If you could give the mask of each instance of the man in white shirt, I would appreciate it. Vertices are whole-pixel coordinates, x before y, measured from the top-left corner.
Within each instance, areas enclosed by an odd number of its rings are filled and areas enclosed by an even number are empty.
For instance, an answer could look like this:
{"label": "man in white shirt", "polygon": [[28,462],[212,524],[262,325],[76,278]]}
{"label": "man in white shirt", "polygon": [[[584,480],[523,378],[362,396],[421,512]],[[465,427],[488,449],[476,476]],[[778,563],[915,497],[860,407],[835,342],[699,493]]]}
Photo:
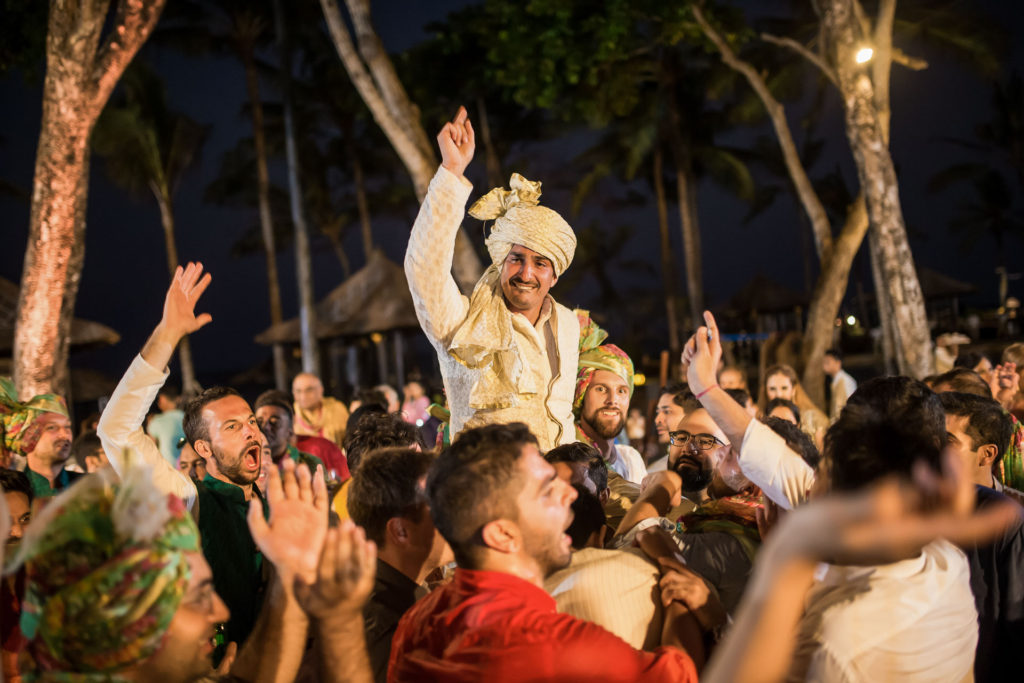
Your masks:
{"label": "man in white shirt", "polygon": [[[969,583],[969,567],[964,553],[946,541],[934,541],[915,559],[869,567],[850,567],[822,564],[806,597],[804,614],[799,623],[796,650],[790,680],[843,681],[911,680],[918,681],[955,681],[970,680],[978,635],[977,618]],[[861,387],[829,431],[826,452],[831,490],[842,493],[862,490],[890,476],[908,478],[919,463],[938,470],[947,436],[945,415],[939,398],[920,382],[903,376],[874,379]],[[779,506],[787,510],[804,501],[815,483],[815,472],[770,429],[748,416],[717,384],[714,373],[721,356],[721,346],[713,315],[705,313],[706,324],[686,344],[683,360],[692,390],[732,442],[741,442],[739,468]]]}
{"label": "man in white shirt", "polygon": [[541,452],[575,440],[571,407],[579,351],[580,325],[572,311],[554,301],[548,291],[572,262],[577,240],[571,228],[555,211],[539,205],[540,185],[514,173],[508,190],[496,188],[478,200],[468,212],[477,219],[495,221],[485,242],[492,261],[468,298],[461,294],[451,272],[455,240],[472,186],[463,174],[475,152],[475,135],[463,107],[453,122],[446,124],[437,137],[443,162],[431,182],[412,230],[405,258],[405,271],[419,322],[437,354],[451,414],[451,434],[454,439],[463,430],[488,424],[523,422],[537,438]]}
{"label": "man in white shirt", "polygon": [[829,409],[829,417],[833,422],[837,419],[844,405],[857,388],[857,382],[846,372],[842,368],[842,352],[837,348],[831,348],[825,352],[823,363],[823,371],[831,380],[830,390],[831,398]]}

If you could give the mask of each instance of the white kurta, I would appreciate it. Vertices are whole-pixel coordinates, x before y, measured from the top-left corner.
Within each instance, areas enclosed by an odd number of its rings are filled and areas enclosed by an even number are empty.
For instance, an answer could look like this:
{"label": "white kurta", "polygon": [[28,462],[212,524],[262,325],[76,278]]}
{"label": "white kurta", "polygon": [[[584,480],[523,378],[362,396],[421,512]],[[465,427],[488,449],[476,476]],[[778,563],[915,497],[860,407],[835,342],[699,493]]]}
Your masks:
{"label": "white kurta", "polygon": [[472,186],[469,182],[440,167],[432,180],[413,227],[405,259],[405,270],[420,325],[437,354],[451,414],[452,438],[465,429],[495,423],[524,422],[537,438],[542,451],[575,441],[572,406],[578,362],[579,324],[575,314],[549,297],[535,327],[523,316],[509,312],[523,370],[517,390],[517,405],[504,408],[476,409],[469,405],[470,392],[483,373],[462,364],[447,351],[452,338],[469,313],[469,298],[461,294],[451,274],[455,239]]}

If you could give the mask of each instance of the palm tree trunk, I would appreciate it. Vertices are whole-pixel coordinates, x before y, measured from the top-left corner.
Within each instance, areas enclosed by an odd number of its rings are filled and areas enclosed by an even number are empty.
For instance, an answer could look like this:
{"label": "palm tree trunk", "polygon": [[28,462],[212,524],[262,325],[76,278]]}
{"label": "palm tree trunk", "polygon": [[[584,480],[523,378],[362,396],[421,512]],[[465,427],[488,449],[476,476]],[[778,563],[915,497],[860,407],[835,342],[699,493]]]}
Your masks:
{"label": "palm tree trunk", "polygon": [[688,150],[679,133],[671,133],[670,138],[674,164],[676,168],[676,182],[686,277],[688,298],[692,325],[696,327],[702,324],[703,302],[701,251],[701,244],[695,204],[696,184],[693,180],[693,175]]}
{"label": "palm tree trunk", "polygon": [[[422,126],[417,109],[411,102],[394,73],[394,69],[386,52],[382,48],[370,21],[369,4],[366,0],[346,0],[359,42],[358,54],[336,0],[320,0],[333,42],[353,84],[409,173],[418,200],[422,202],[430,181],[438,167],[438,161]],[[453,264],[453,276],[464,293],[471,292],[483,271],[481,260],[461,228],[456,234]]]}
{"label": "palm tree trunk", "polygon": [[[262,102],[260,97],[259,82],[251,44],[243,46],[240,54],[245,71],[248,96],[250,101],[257,172],[258,206],[263,246],[265,255],[270,318],[272,326],[283,322],[283,315],[278,270],[276,260],[276,248],[270,200],[270,187]],[[275,385],[278,390],[286,390],[288,386],[286,357],[283,344],[276,343],[272,346]]]}
{"label": "palm tree trunk", "polygon": [[477,109],[481,134],[481,140],[484,146],[488,185],[493,188],[503,186],[503,179],[500,162],[493,140],[485,102],[483,96],[477,96]]}
{"label": "palm tree trunk", "polygon": [[[175,232],[175,223],[172,203],[168,193],[158,191],[154,188],[160,212],[165,244],[165,251],[171,278],[180,263],[176,247]],[[188,398],[198,395],[203,389],[196,378],[189,340],[187,335],[181,341],[178,348],[179,360],[181,367],[183,397]]]}
{"label": "palm tree trunk", "polygon": [[346,281],[351,275],[351,264],[347,255],[344,250],[342,242],[334,231],[322,231],[329,241],[343,271],[343,277]]}
{"label": "palm tree trunk", "polygon": [[356,195],[357,210],[359,215],[362,239],[365,259],[369,261],[373,249],[372,228],[365,183],[365,177],[360,159],[350,138],[346,136],[346,148],[352,168]]}
{"label": "palm tree trunk", "polygon": [[303,197],[301,188],[298,153],[294,132],[294,115],[290,90],[291,70],[291,60],[290,47],[281,0],[274,0],[274,11],[281,65],[285,140],[291,210],[295,233],[296,266],[299,288],[299,309],[303,371],[319,376],[320,372],[319,350],[316,335],[316,312],[313,291],[313,281],[309,232],[302,203]]}
{"label": "palm tree trunk", "polygon": [[[85,210],[88,187],[91,130],[125,68],[148,37],[163,8],[165,0],[121,1],[113,14],[107,0],[91,0],[72,3],[52,3],[48,20],[42,117],[34,175],[28,240],[19,296],[13,352],[14,378],[20,397],[52,392],[66,393],[69,388],[67,362],[72,318],[84,260]],[[116,18],[101,47],[100,39],[108,13]]]}
{"label": "palm tree trunk", "polygon": [[653,160],[653,184],[655,189],[661,253],[662,276],[666,308],[666,318],[669,334],[670,360],[677,358],[681,350],[679,327],[677,319],[677,307],[674,264],[672,257],[671,243],[668,226],[667,205],[663,173],[663,157],[661,148],[657,147],[654,151]]}
{"label": "palm tree trunk", "polygon": [[806,393],[816,405],[825,405],[823,360],[825,352],[831,345],[835,329],[834,322],[847,288],[850,270],[868,228],[868,220],[864,199],[861,195],[849,209],[844,226],[834,243],[828,262],[823,263],[809,307],[801,354],[803,367],[802,384]]}

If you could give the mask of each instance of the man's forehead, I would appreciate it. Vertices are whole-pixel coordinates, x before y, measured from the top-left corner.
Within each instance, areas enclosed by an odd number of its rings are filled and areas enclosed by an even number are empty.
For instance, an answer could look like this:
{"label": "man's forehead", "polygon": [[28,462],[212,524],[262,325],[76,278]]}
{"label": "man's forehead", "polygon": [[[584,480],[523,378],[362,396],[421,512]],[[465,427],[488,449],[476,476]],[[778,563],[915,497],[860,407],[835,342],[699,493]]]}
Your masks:
{"label": "man's forehead", "polygon": [[550,260],[549,257],[519,244],[514,244],[509,253],[510,255],[515,254],[517,255],[528,256]]}
{"label": "man's forehead", "polygon": [[711,418],[707,410],[699,409],[691,412],[684,417],[676,428],[687,431],[691,433],[705,433],[713,435],[726,442],[724,434],[717,425]]}
{"label": "man's forehead", "polygon": [[[658,407],[669,407],[676,406],[674,394],[666,393],[660,395],[657,403]],[[678,407],[681,409],[681,406],[677,406]]]}
{"label": "man's forehead", "polygon": [[963,432],[969,426],[969,418],[966,416],[947,414],[946,419],[947,431],[952,432]]}
{"label": "man's forehead", "polygon": [[64,427],[70,427],[71,423],[68,417],[59,413],[49,412],[42,412],[36,420],[39,425],[51,424]]}
{"label": "man's forehead", "polygon": [[214,420],[222,422],[231,419],[245,419],[254,414],[253,413],[248,403],[240,396],[230,395],[211,402],[205,405],[203,411],[204,418],[208,417]]}
{"label": "man's forehead", "polygon": [[528,479],[536,485],[542,484],[551,478],[554,473],[554,468],[551,464],[544,460],[535,444],[529,443],[522,446],[522,454],[518,461],[520,469],[526,473]]}
{"label": "man's forehead", "polygon": [[263,417],[269,419],[275,417],[282,419],[290,416],[289,411],[280,406],[271,404],[265,404],[256,409],[255,413],[257,417]]}
{"label": "man's forehead", "polygon": [[596,370],[591,377],[590,387],[597,386],[604,386],[610,388],[628,387],[628,383],[622,377],[615,373],[607,370]]}
{"label": "man's forehead", "polygon": [[305,374],[296,376],[293,382],[293,388],[301,389],[316,388],[321,384],[319,379],[314,376]]}

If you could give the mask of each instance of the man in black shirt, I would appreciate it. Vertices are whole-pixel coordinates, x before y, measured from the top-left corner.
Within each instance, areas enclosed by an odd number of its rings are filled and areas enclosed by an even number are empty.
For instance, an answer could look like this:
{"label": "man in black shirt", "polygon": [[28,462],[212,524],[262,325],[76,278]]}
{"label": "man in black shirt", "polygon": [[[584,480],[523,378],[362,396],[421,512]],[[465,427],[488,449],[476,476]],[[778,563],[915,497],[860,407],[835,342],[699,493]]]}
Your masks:
{"label": "man in black shirt", "polygon": [[386,679],[392,639],[401,616],[427,591],[423,583],[433,570],[452,559],[448,545],[434,527],[424,488],[426,473],[435,456],[409,448],[387,448],[373,451],[365,455],[353,479],[347,502],[349,514],[354,522],[364,528],[367,537],[375,542],[378,548],[377,571],[373,593],[364,608],[367,647],[375,680],[382,683]]}

